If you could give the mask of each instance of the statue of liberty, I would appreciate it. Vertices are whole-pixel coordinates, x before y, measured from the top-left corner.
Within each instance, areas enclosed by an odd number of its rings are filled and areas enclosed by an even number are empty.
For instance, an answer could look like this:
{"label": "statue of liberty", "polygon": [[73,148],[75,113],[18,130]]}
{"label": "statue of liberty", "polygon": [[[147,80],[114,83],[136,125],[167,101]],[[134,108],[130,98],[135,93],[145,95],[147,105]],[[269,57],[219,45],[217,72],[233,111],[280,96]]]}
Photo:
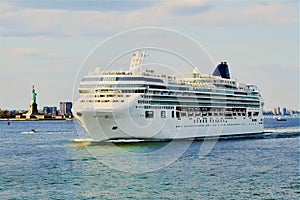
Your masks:
{"label": "statue of liberty", "polygon": [[34,86],[32,86],[32,104],[35,103],[36,103],[36,99],[37,93],[35,91]]}
{"label": "statue of liberty", "polygon": [[36,94],[35,89],[33,85],[32,87],[32,97],[29,110],[27,114],[25,115],[27,115],[26,118],[32,118],[30,117],[34,116],[38,114],[37,104],[36,102],[36,98],[37,92]]}

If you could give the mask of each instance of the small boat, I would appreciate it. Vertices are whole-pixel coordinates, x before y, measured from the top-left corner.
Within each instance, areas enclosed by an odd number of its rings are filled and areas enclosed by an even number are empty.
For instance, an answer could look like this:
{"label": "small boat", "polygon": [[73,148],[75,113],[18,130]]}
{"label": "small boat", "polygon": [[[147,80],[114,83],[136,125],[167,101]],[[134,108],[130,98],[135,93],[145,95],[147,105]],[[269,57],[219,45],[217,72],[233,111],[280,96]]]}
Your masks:
{"label": "small boat", "polygon": [[275,120],[280,121],[286,121],[288,119],[279,117]]}

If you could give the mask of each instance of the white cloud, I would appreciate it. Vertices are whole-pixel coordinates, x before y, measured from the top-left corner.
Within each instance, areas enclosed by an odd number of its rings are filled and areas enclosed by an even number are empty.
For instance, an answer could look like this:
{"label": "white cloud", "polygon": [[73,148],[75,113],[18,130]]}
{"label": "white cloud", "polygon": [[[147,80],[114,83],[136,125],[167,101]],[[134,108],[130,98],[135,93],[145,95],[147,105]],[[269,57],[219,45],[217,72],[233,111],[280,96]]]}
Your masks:
{"label": "white cloud", "polygon": [[115,10],[111,9],[107,11],[97,10],[78,10],[54,9],[23,7],[16,7],[16,5],[2,2],[1,6],[3,5],[0,21],[2,24],[0,31],[3,36],[29,36],[33,35],[37,36],[41,35],[56,36],[85,35],[96,35],[117,32],[126,29],[139,26],[173,26],[180,25],[199,26],[204,25],[209,26],[213,26],[217,25],[222,26],[250,25],[287,24],[293,24],[298,23],[298,11],[294,4],[276,3],[262,4],[254,2],[230,4],[233,6],[228,6],[226,2],[200,1],[162,1],[154,3],[134,9],[129,12]]}
{"label": "white cloud", "polygon": [[56,59],[62,58],[66,58],[66,55],[56,52],[48,52],[47,50],[43,49],[43,50],[41,49],[29,47],[17,47],[15,48],[1,48],[0,51],[1,54],[7,56],[5,57],[9,57],[17,59],[28,57],[33,57],[37,58],[37,57],[42,59],[46,58],[51,59],[55,58]]}
{"label": "white cloud", "polygon": [[[298,24],[299,19],[298,18],[298,5],[277,2],[267,4],[263,4],[253,1],[246,3],[243,1],[240,2],[230,3],[219,2],[214,4],[209,3],[201,7],[205,9],[203,9],[198,12],[194,12],[193,15],[186,14],[185,16],[181,15],[178,19],[175,12],[171,17],[177,18],[178,23],[182,23],[190,25],[221,26],[248,26],[271,25],[281,25]],[[170,14],[172,10],[177,9],[176,7],[169,7]]]}
{"label": "white cloud", "polygon": [[226,18],[223,20],[233,20],[234,22],[243,23],[247,23],[264,24],[268,25],[269,24],[294,24],[298,23],[297,14],[298,16],[298,10],[294,6],[290,4],[279,3],[273,2],[275,3],[265,4],[255,4],[239,9],[232,10],[232,15],[227,19]]}
{"label": "white cloud", "polygon": [[23,47],[21,48],[10,48],[3,50],[2,54],[6,52],[12,56],[16,57],[33,56],[39,55],[41,53],[38,49],[34,48],[27,47]]}
{"label": "white cloud", "polygon": [[10,0],[11,4],[12,3],[16,6],[24,8],[29,8],[45,10],[56,10],[89,11],[101,11],[105,12],[110,11],[116,11],[121,12],[126,11],[130,11],[147,7],[151,5],[156,3],[157,1],[154,0],[150,1],[141,1],[137,0],[125,1],[119,1],[113,0],[115,1],[93,0],[78,0],[70,2],[71,1],[65,0],[64,1],[60,0],[43,1],[37,0],[28,0],[24,1],[16,0]]}

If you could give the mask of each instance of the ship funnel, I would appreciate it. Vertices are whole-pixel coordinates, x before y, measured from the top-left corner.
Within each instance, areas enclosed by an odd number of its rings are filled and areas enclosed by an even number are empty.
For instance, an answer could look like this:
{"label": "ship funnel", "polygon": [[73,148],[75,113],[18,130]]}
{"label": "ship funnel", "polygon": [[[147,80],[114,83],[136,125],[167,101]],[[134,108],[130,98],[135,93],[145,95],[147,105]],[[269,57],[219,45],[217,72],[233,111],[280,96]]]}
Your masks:
{"label": "ship funnel", "polygon": [[213,73],[213,76],[219,76],[223,78],[230,79],[230,75],[229,68],[226,62],[221,62],[216,68]]}

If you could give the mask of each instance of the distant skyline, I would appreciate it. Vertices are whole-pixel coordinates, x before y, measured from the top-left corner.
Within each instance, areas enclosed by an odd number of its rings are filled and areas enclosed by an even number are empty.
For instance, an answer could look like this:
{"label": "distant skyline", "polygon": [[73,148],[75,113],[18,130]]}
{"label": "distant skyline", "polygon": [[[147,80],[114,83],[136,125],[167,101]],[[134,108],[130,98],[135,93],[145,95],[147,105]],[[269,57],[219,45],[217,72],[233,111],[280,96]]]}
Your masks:
{"label": "distant skyline", "polygon": [[[31,88],[34,84],[37,94],[37,102],[40,110],[44,106],[58,106],[60,101],[72,101],[73,87],[77,72],[84,59],[95,46],[109,37],[125,30],[144,27],[159,27],[176,30],[194,39],[206,49],[215,64],[221,61],[228,61],[232,76],[240,82],[257,84],[261,90],[265,103],[265,110],[270,110],[278,106],[296,110],[300,110],[299,101],[299,2],[295,0],[269,0],[227,1],[207,0],[201,1],[108,1],[80,0],[71,2],[60,0],[45,1],[31,0],[1,0],[0,5],[0,34],[1,38],[0,49],[1,56],[0,63],[0,109],[28,109],[31,98]],[[204,73],[211,73],[216,66],[203,66],[199,69]],[[150,35],[140,37],[147,39]],[[103,64],[99,59],[99,66]],[[201,66],[201,62],[196,64]]]}

